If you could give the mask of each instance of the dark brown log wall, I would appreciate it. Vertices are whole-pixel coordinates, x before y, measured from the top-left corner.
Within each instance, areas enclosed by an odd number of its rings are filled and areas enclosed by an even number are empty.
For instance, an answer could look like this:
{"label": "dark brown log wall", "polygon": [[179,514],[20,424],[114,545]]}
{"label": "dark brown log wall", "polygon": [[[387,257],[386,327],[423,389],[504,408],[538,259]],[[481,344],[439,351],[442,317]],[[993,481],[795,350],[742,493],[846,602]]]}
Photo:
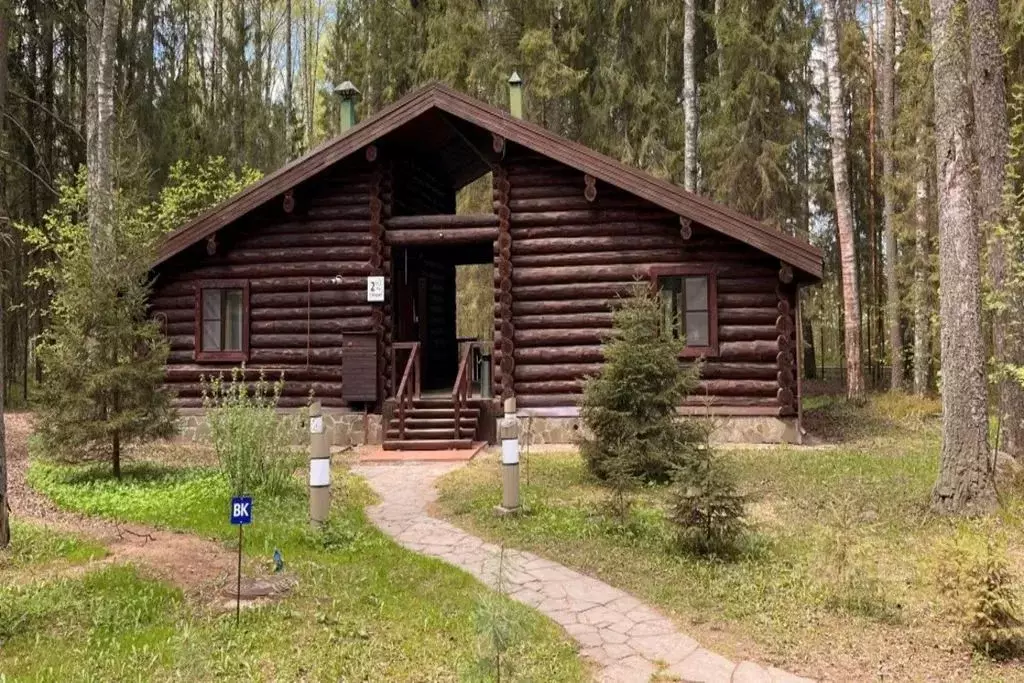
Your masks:
{"label": "dark brown log wall", "polygon": [[[494,200],[499,219],[499,240],[495,250],[496,387],[513,386],[518,406],[525,408],[566,407],[579,404],[581,379],[601,371],[601,341],[611,330],[610,306],[637,276],[650,279],[652,268],[677,264],[714,265],[717,275],[719,354],[705,360],[700,391],[686,401],[688,412],[771,415],[795,414],[796,399],[795,366],[794,287],[779,280],[780,263],[757,250],[693,223],[688,240],[683,237],[679,218],[603,183],[595,182],[596,196],[588,202],[585,174],[539,156],[511,149],[495,177]],[[508,215],[508,237],[503,243],[503,215]]]}
{"label": "dark brown log wall", "polygon": [[[371,233],[371,208],[385,220],[389,209],[390,177],[362,159],[355,159],[296,189],[294,210],[285,212],[282,197],[216,234],[215,253],[209,255],[207,240],[198,243],[159,267],[151,300],[152,313],[165,323],[171,346],[166,381],[178,393],[178,407],[198,407],[202,403],[200,377],[233,368],[237,363],[195,362],[195,285],[204,279],[248,279],[250,286],[250,332],[249,375],[255,377],[261,368],[274,380],[283,372],[286,379],[281,406],[305,406],[311,393],[327,407],[345,407],[341,335],[347,332],[374,332],[374,307],[366,303],[366,275],[388,269],[389,262],[382,242]],[[378,330],[382,335],[385,316],[378,313]],[[381,203],[371,207],[371,197],[377,197]]]}

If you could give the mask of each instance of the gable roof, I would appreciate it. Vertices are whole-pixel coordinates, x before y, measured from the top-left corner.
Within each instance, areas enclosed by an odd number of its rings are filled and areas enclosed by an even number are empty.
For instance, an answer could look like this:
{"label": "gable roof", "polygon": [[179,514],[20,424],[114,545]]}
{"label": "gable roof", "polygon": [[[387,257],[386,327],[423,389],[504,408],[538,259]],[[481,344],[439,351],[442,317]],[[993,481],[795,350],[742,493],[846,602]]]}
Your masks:
{"label": "gable roof", "polygon": [[672,212],[690,219],[778,258],[816,280],[822,277],[822,251],[806,241],[789,235],[729,208],[559,136],[535,124],[516,118],[501,110],[439,84],[430,84],[411,93],[358,124],[344,134],[325,143],[267,176],[169,234],[160,245],[154,265],[158,265],[300,183],[433,109],[482,128],[507,140],[578,170]]}

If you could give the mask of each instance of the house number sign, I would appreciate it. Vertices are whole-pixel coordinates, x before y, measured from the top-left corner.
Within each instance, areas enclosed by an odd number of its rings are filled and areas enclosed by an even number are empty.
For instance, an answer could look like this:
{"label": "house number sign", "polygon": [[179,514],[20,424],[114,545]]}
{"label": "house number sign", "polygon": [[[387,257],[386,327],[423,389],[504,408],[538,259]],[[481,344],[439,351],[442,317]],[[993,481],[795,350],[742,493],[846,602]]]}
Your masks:
{"label": "house number sign", "polygon": [[379,275],[367,276],[367,302],[384,302],[384,277]]}

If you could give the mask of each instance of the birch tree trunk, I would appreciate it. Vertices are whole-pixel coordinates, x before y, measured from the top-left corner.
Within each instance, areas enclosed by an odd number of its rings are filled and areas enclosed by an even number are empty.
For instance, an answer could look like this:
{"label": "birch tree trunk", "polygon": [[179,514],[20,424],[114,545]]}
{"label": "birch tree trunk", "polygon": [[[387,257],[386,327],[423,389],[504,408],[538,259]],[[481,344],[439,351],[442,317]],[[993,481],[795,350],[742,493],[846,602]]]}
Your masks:
{"label": "birch tree trunk", "polygon": [[896,269],[897,260],[897,248],[894,225],[894,198],[893,177],[894,173],[893,144],[895,94],[895,13],[894,0],[885,0],[882,49],[882,118],[883,191],[884,275],[887,283],[886,314],[888,330],[891,374],[889,387],[893,391],[902,391],[904,387],[903,349],[900,322],[900,295]]}
{"label": "birch tree trunk", "polygon": [[978,225],[972,182],[972,157],[969,129],[971,115],[968,82],[966,11],[963,0],[931,0],[935,105],[934,118],[939,226],[939,250],[943,431],[939,477],[932,493],[932,509],[939,513],[979,514],[992,510],[996,503],[992,464],[989,458],[987,395],[981,320],[981,286]]}
{"label": "birch tree trunk", "polygon": [[[10,540],[10,529],[8,511],[7,459],[6,455],[4,418],[5,378],[6,369],[5,363],[3,290],[4,284],[3,270],[0,270],[0,549],[8,547]],[[4,146],[6,125],[7,59],[9,28],[7,0],[0,0],[0,150]],[[6,218],[6,198],[2,196],[5,189],[0,185],[0,216]],[[0,175],[0,184],[4,180]],[[0,254],[4,251],[0,245]]]}
{"label": "birch tree trunk", "polygon": [[99,263],[104,249],[108,247],[112,236],[113,202],[113,167],[112,158],[114,127],[114,65],[120,5],[119,0],[89,0],[87,8],[87,117],[86,121],[88,220],[94,264]]}
{"label": "birch tree trunk", "polygon": [[286,56],[285,79],[285,125],[287,156],[291,159],[294,149],[292,123],[293,115],[293,84],[292,80],[293,68],[293,36],[292,13],[292,0],[286,0]]}
{"label": "birch tree trunk", "polygon": [[847,167],[847,127],[839,65],[838,44],[838,22],[834,0],[823,0],[826,74],[828,83],[831,152],[839,247],[844,319],[844,340],[847,375],[847,393],[849,398],[860,398],[864,392],[861,358],[860,319],[860,310],[853,214]]}
{"label": "birch tree trunk", "polygon": [[694,44],[696,21],[695,0],[684,0],[683,70],[684,74],[683,99],[684,117],[684,189],[690,192],[696,192],[697,162],[697,96],[694,57]]}
{"label": "birch tree trunk", "polygon": [[[919,151],[919,164],[918,175],[915,185],[915,205],[914,209],[915,225],[914,275],[913,288],[914,326],[913,372],[914,376],[914,393],[920,396],[927,392],[930,354],[929,348],[930,330],[928,291],[928,256],[929,252],[927,216],[928,199],[927,180],[924,174],[927,167],[922,155]],[[915,141],[917,150],[921,150],[923,145],[922,136],[918,134]]]}
{"label": "birch tree trunk", "polygon": [[[997,364],[1021,364],[1024,360],[1020,341],[1007,324],[1024,313],[1019,302],[1019,293],[1007,293],[1007,246],[1000,228],[1004,220],[1003,201],[1009,140],[1004,77],[1004,58],[1001,50],[999,32],[998,0],[969,0],[967,4],[970,31],[971,80],[975,119],[974,144],[979,174],[978,197],[978,212],[983,232],[988,235],[988,274],[992,289],[1006,307],[996,311],[992,321],[993,353]],[[1014,455],[1021,455],[1024,448],[1024,391],[1014,379],[1001,380],[999,387],[999,408],[1003,426],[1002,443],[1006,451]]]}

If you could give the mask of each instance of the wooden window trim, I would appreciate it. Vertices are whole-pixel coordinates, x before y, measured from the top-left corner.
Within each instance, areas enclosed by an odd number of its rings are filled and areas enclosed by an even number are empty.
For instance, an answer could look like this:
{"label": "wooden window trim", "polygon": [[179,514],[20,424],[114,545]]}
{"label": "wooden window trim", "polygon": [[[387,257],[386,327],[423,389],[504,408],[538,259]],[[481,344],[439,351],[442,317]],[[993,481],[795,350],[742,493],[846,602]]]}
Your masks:
{"label": "wooden window trim", "polygon": [[708,344],[704,346],[686,346],[679,354],[680,358],[691,359],[703,357],[717,357],[719,353],[717,282],[717,270],[713,265],[679,264],[677,265],[651,266],[650,274],[655,291],[660,293],[660,278],[667,277],[704,276],[708,278]]}
{"label": "wooden window trim", "polygon": [[[243,362],[249,360],[250,314],[250,287],[249,280],[237,279],[200,280],[195,286],[195,324],[194,357],[195,361]],[[241,351],[203,351],[202,342],[203,323],[202,316],[202,307],[203,291],[209,289],[242,289],[242,319],[241,342]]]}

